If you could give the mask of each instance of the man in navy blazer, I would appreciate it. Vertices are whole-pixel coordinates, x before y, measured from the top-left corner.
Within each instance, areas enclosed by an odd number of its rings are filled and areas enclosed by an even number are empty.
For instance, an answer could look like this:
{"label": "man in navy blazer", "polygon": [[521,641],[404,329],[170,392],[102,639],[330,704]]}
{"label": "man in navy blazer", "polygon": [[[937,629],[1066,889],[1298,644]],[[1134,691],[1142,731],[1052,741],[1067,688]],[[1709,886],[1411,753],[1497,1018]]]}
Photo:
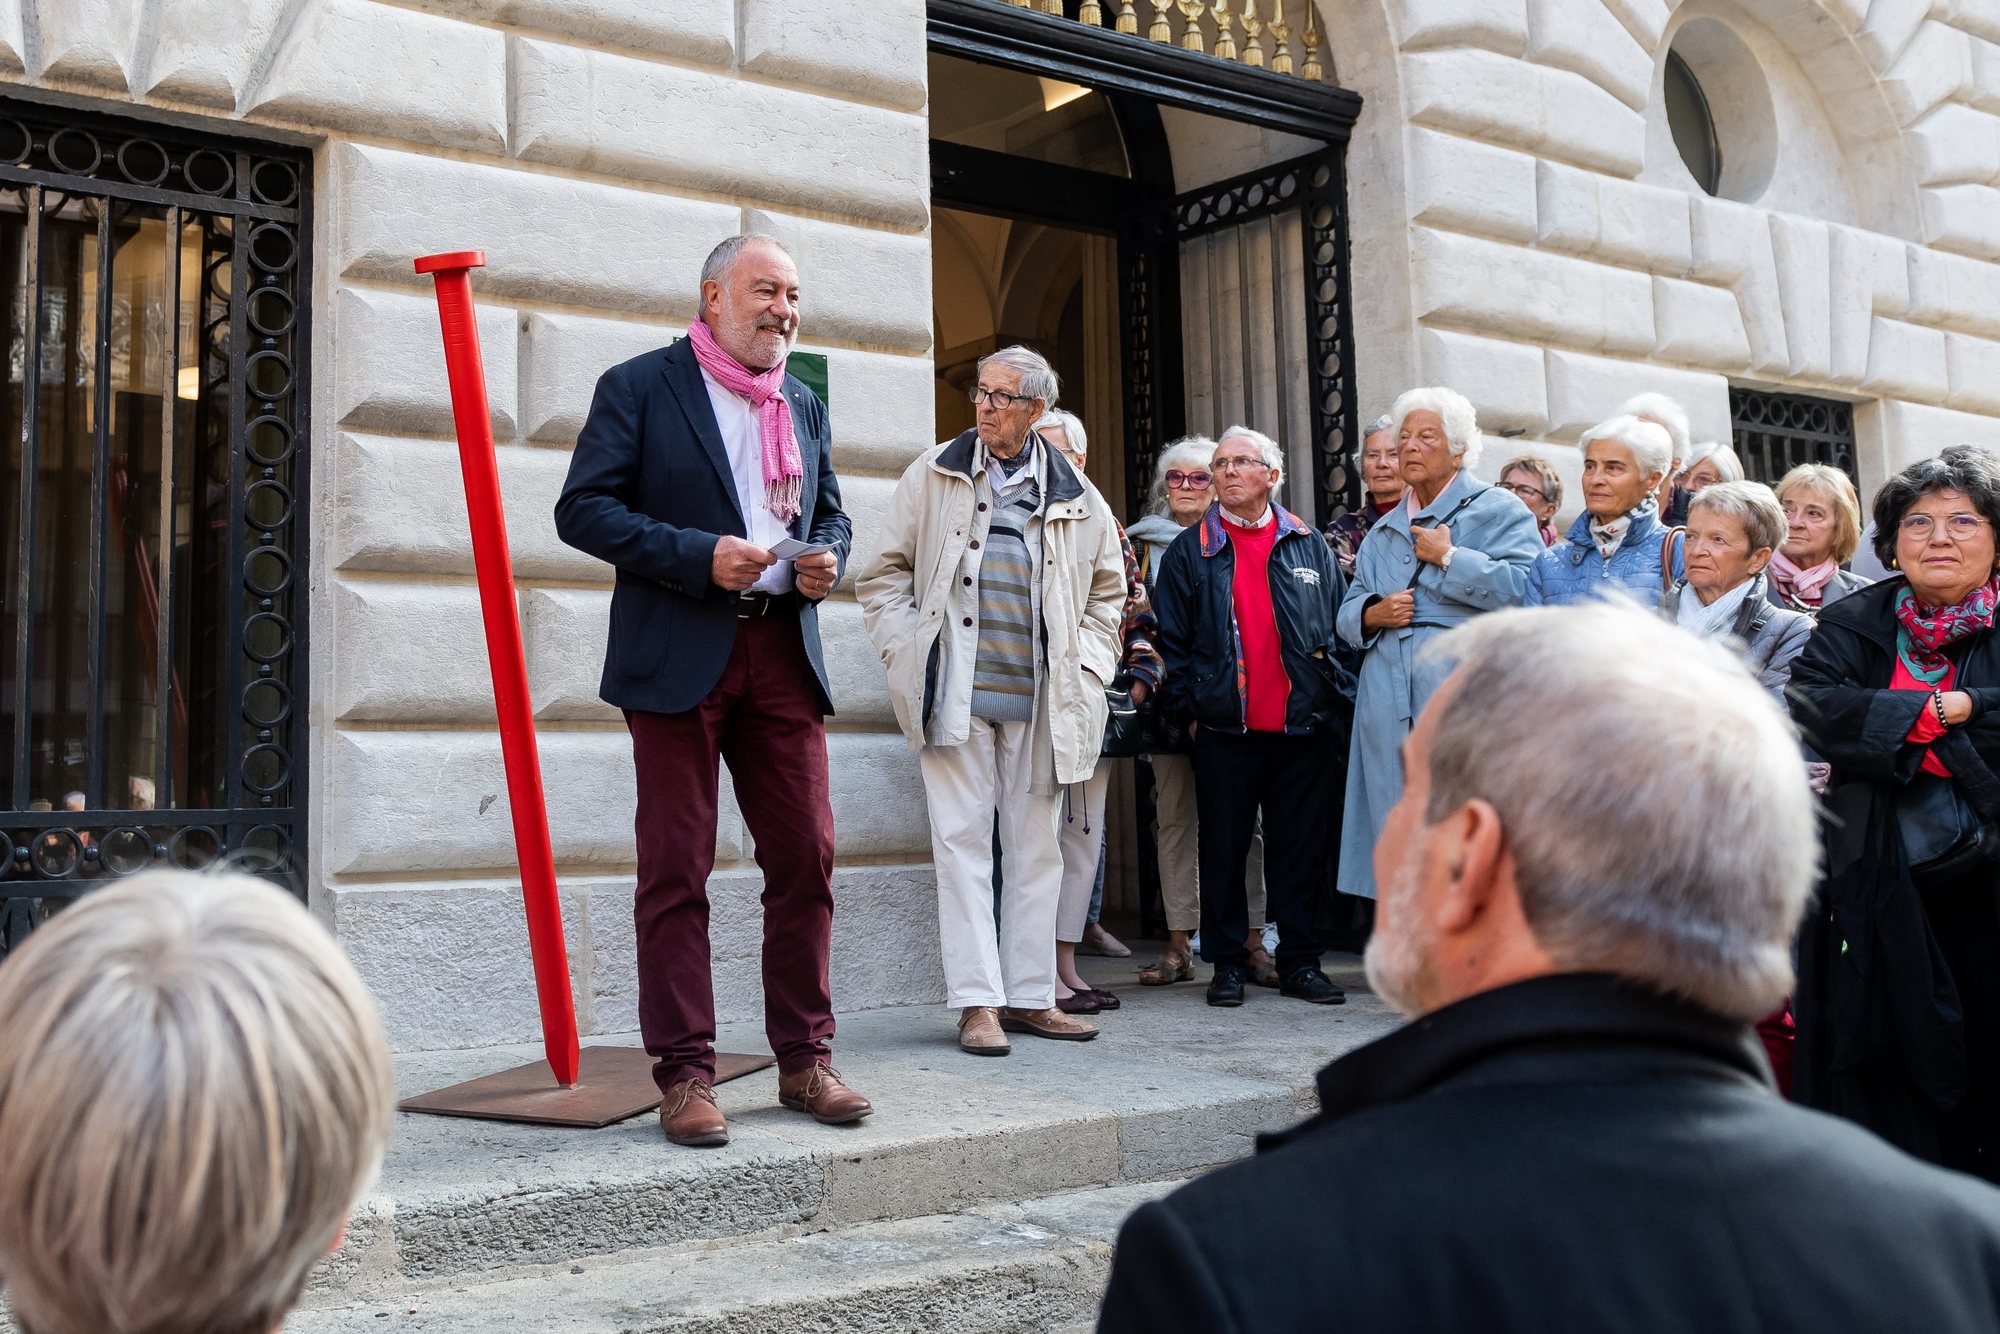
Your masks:
{"label": "man in navy blazer", "polygon": [[[636,919],[641,1030],[663,1095],[662,1125],[670,1141],[695,1147],[725,1144],[728,1127],[714,1100],[714,1025],[706,884],[714,863],[720,761],[726,761],[765,882],[763,969],[767,1035],[778,1058],[780,1101],[827,1124],[853,1123],[873,1109],[832,1071],[828,972],[834,850],[824,720],[833,710],[817,627],[817,607],[838,582],[852,537],[831,459],[827,406],[783,367],[797,335],[799,287],[792,257],[771,237],[739,236],[720,243],[703,266],[700,319],[685,339],[612,368],[601,377],[554,515],[561,539],[617,569],[601,696],[624,712],[633,741],[638,793]],[[787,560],[771,549],[790,539],[816,549]]]}

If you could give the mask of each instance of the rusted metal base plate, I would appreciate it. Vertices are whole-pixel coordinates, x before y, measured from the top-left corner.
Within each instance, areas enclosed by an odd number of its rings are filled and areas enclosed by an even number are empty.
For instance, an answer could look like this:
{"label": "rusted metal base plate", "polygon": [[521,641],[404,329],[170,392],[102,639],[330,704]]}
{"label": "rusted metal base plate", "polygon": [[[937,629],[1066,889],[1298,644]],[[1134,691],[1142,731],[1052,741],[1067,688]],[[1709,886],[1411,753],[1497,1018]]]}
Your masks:
{"label": "rusted metal base plate", "polygon": [[[640,1048],[586,1047],[581,1052],[579,1085],[568,1090],[557,1086],[547,1061],[538,1061],[407,1099],[398,1106],[407,1112],[598,1129],[658,1108],[663,1098],[652,1077],[654,1058]],[[774,1056],[716,1053],[716,1085],[775,1065]]]}

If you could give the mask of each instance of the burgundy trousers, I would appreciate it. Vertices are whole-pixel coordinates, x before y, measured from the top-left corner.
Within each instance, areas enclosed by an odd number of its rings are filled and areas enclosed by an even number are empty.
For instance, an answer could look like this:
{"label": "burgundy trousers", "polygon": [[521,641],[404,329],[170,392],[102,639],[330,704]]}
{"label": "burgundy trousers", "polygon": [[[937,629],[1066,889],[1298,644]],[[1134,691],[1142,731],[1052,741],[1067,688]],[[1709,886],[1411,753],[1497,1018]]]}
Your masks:
{"label": "burgundy trousers", "polygon": [[636,765],[638,884],[635,902],[640,1025],[661,1091],[691,1077],[713,1082],[715,1025],[706,883],[714,865],[720,761],[727,761],[742,816],[764,876],[762,973],[767,1037],[783,1074],[797,1073],[828,1057],[834,1028],[828,980],[834,846],[825,733],[819,693],[796,616],[780,611],[739,621],[731,658],[718,684],[698,706],[677,715],[626,710]]}

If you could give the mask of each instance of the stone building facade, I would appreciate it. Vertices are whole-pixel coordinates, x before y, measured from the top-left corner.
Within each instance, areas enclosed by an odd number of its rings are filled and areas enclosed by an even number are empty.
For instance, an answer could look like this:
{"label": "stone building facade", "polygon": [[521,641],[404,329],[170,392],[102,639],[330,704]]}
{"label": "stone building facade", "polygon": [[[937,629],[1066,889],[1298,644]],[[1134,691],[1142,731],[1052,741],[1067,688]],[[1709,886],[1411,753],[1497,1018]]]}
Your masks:
{"label": "stone building facade", "polygon": [[[805,288],[803,347],[827,356],[835,450],[862,554],[899,470],[937,437],[943,292],[934,295],[930,32],[923,0],[0,0],[0,97],[296,145],[311,155],[310,754],[302,759],[307,893],[380,994],[397,1044],[420,1049],[525,1040],[536,1031],[511,835],[434,310],[412,256],[478,246],[490,257],[475,286],[580,1016],[589,1032],[634,1028],[632,775],[623,723],[595,698],[611,572],[557,542],[549,512],[601,369],[678,335],[694,312],[700,259],[718,238],[747,228],[778,234],[798,252]],[[1778,390],[1848,404],[1864,491],[1904,461],[1956,441],[2000,442],[2000,4],[1973,0],[1321,0],[1325,78],[1362,99],[1346,152],[1354,415],[1373,416],[1411,383],[1451,383],[1474,399],[1483,422],[1574,467],[1577,433],[1641,388],[1681,398],[1703,438],[1730,438],[1733,390]],[[834,995],[842,1007],[933,1001],[941,995],[923,794],[850,594],[821,616],[840,712],[830,736],[838,849]],[[1229,385],[1198,372],[1236,291],[1189,256],[1181,316],[1191,354],[1186,424],[1210,431],[1305,392],[1276,347]],[[758,870],[726,788],[712,892],[722,1017],[755,1014]],[[1315,146],[1270,129],[1174,113],[1162,117],[1177,189],[1192,189]],[[1678,146],[1664,88],[1691,77],[1704,95],[1714,180]]]}

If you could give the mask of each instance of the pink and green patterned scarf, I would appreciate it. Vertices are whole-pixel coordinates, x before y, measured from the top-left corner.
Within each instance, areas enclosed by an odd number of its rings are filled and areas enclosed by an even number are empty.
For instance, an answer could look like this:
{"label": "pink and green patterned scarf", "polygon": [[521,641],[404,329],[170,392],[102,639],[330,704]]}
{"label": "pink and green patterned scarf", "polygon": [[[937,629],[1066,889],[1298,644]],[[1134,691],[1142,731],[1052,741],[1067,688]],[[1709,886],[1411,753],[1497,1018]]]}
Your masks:
{"label": "pink and green patterned scarf", "polygon": [[1894,609],[1898,623],[1897,644],[1898,658],[1912,677],[1926,685],[1935,686],[1945,678],[1950,666],[1944,652],[1947,646],[1993,625],[1996,609],[2000,604],[2000,575],[1995,576],[1954,605],[1934,608],[1918,600],[1907,584],[1897,592]]}

